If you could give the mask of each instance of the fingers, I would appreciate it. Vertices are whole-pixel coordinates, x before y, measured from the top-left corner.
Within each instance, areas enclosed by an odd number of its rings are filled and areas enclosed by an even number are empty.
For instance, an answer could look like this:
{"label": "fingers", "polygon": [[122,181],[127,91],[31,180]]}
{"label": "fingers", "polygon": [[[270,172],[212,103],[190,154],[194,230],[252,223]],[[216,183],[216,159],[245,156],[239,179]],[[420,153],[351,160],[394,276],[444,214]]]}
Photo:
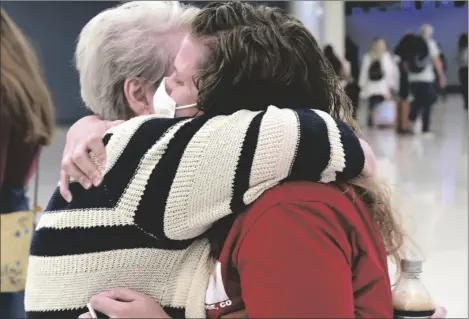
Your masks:
{"label": "fingers", "polygon": [[[101,174],[98,166],[104,167],[106,159],[106,152],[104,144],[101,138],[93,135],[87,139],[85,143],[79,144],[75,149],[73,155],[73,161],[80,171],[84,173],[86,179],[91,182],[94,186],[98,186],[101,182]],[[96,165],[92,160],[90,152],[95,156],[98,163]]]}
{"label": "fingers", "polygon": [[92,318],[91,314],[88,312],[86,313],[82,314],[77,318]]}
{"label": "fingers", "polygon": [[125,288],[114,288],[107,292],[107,296],[108,296],[113,299],[121,301],[130,302],[134,301],[140,297],[145,297],[145,295],[139,293],[133,290]]}
{"label": "fingers", "polygon": [[127,312],[128,303],[117,301],[109,297],[99,294],[92,297],[90,301],[90,305],[94,310],[102,313],[112,318],[117,318],[121,316],[119,315]]}
{"label": "fingers", "polygon": [[76,164],[77,160],[77,156],[76,155],[72,155],[71,157],[67,155],[64,159],[62,163],[62,170],[69,176],[73,178],[78,182],[85,188],[87,189],[91,186],[91,182],[87,177]]}
{"label": "fingers", "polygon": [[63,170],[61,170],[60,173],[60,183],[59,187],[61,196],[68,202],[70,203],[72,199],[72,195],[70,191],[69,190],[69,177],[67,173]]}
{"label": "fingers", "polygon": [[89,172],[85,171],[89,168],[80,167],[85,173],[90,174],[91,180],[96,187],[100,184],[102,177],[101,173],[99,170],[99,168],[104,168],[106,164],[106,149],[101,136],[93,135],[89,137],[86,147],[94,155],[97,162],[98,167],[93,163],[93,166],[91,167]]}
{"label": "fingers", "polygon": [[69,194],[69,177],[73,177],[76,181],[80,183],[83,187],[87,189],[91,186],[91,182],[86,176],[78,167],[75,163],[74,156],[66,155],[65,154],[62,161],[60,179],[61,177],[60,190],[61,194],[66,200],[68,196],[71,201],[71,194]]}

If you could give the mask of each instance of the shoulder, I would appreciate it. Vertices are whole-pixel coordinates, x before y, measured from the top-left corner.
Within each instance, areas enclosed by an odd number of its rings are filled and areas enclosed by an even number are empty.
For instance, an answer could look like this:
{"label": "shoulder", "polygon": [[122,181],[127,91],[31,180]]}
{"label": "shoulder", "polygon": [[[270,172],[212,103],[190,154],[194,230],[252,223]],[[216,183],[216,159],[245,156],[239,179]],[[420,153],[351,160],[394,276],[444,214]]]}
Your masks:
{"label": "shoulder", "polygon": [[232,228],[230,236],[239,246],[247,235],[261,236],[266,231],[274,233],[277,231],[297,233],[302,229],[306,231],[313,232],[319,228],[323,230],[326,228],[336,236],[341,237],[346,241],[346,232],[353,231],[363,218],[367,218],[367,214],[363,213],[364,207],[361,201],[350,187],[341,185],[306,182],[294,182],[278,186],[266,192],[241,215],[237,218]]}

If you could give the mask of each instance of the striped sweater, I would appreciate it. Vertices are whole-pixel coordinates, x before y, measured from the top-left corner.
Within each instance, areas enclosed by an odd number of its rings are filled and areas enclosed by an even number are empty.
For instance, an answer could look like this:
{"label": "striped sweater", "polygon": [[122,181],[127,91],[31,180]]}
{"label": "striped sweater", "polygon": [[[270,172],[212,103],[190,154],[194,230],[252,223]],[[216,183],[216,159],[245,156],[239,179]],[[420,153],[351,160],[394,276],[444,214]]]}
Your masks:
{"label": "striped sweater", "polygon": [[216,221],[229,214],[239,214],[265,191],[281,182],[289,180],[304,180],[326,182],[353,178],[361,173],[364,163],[364,155],[358,139],[347,125],[332,118],[325,112],[305,109],[297,110],[279,109],[272,106],[265,112],[240,111],[230,116],[207,117],[203,116],[189,119],[164,119],[153,116],[138,117],[112,129],[105,136],[107,159],[102,185],[85,191],[77,182],[69,185],[74,197],[71,203],[64,202],[57,189],[53,195],[34,235],[29,263],[25,304],[29,318],[73,318],[86,311],[85,307],[91,296],[115,287],[125,287],[139,291],[153,297],[174,317],[205,318],[204,299],[212,265],[209,242],[203,235]]}

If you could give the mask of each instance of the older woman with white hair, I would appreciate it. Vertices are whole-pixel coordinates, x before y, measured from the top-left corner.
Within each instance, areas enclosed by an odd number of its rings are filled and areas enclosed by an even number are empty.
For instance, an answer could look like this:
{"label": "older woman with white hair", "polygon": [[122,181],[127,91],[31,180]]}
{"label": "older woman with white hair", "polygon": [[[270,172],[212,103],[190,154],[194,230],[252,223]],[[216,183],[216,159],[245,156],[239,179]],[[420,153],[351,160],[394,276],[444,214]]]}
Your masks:
{"label": "older woman with white hair", "polygon": [[361,94],[362,98],[368,99],[368,125],[369,127],[373,126],[373,118],[376,105],[387,99],[391,99],[393,94],[397,91],[398,86],[399,72],[396,64],[391,55],[387,49],[386,43],[383,38],[378,38],[373,41],[372,47],[369,52],[365,54],[362,63],[359,80],[359,85],[361,89]]}
{"label": "older woman with white hair", "polygon": [[[133,1],[109,8],[92,18],[84,27],[79,36],[75,56],[75,63],[79,75],[82,101],[96,116],[82,118],[68,133],[60,177],[61,193],[66,199],[72,199],[68,187],[69,176],[82,176],[78,181],[86,188],[97,183],[98,175],[87,178],[83,171],[94,170],[94,164],[82,155],[95,150],[101,143],[102,135],[93,133],[97,131],[104,131],[112,125],[109,121],[127,120],[135,116],[153,113],[153,96],[162,79],[171,73],[173,62],[183,39],[188,32],[190,23],[200,9],[184,5],[176,1]],[[74,163],[81,158],[83,164],[81,168]],[[78,136],[73,134],[79,132]]]}

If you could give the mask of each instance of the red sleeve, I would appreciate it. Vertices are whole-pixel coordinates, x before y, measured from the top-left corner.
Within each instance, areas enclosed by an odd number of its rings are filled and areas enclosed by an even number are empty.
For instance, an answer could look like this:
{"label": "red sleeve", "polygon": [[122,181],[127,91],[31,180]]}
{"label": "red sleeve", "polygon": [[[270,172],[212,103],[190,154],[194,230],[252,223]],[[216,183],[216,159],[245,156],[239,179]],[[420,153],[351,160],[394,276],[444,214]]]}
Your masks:
{"label": "red sleeve", "polygon": [[240,277],[242,289],[242,297],[245,303],[246,311],[249,318],[274,317],[295,318],[355,318],[351,266],[351,248],[345,231],[333,211],[323,204],[316,202],[297,202],[288,204],[274,206],[263,214],[251,227],[240,244],[235,261]]}
{"label": "red sleeve", "polygon": [[0,121],[0,189],[2,188],[4,181],[5,177],[5,173],[7,161],[7,154],[10,138],[10,132],[11,128],[9,124],[4,121]]}

